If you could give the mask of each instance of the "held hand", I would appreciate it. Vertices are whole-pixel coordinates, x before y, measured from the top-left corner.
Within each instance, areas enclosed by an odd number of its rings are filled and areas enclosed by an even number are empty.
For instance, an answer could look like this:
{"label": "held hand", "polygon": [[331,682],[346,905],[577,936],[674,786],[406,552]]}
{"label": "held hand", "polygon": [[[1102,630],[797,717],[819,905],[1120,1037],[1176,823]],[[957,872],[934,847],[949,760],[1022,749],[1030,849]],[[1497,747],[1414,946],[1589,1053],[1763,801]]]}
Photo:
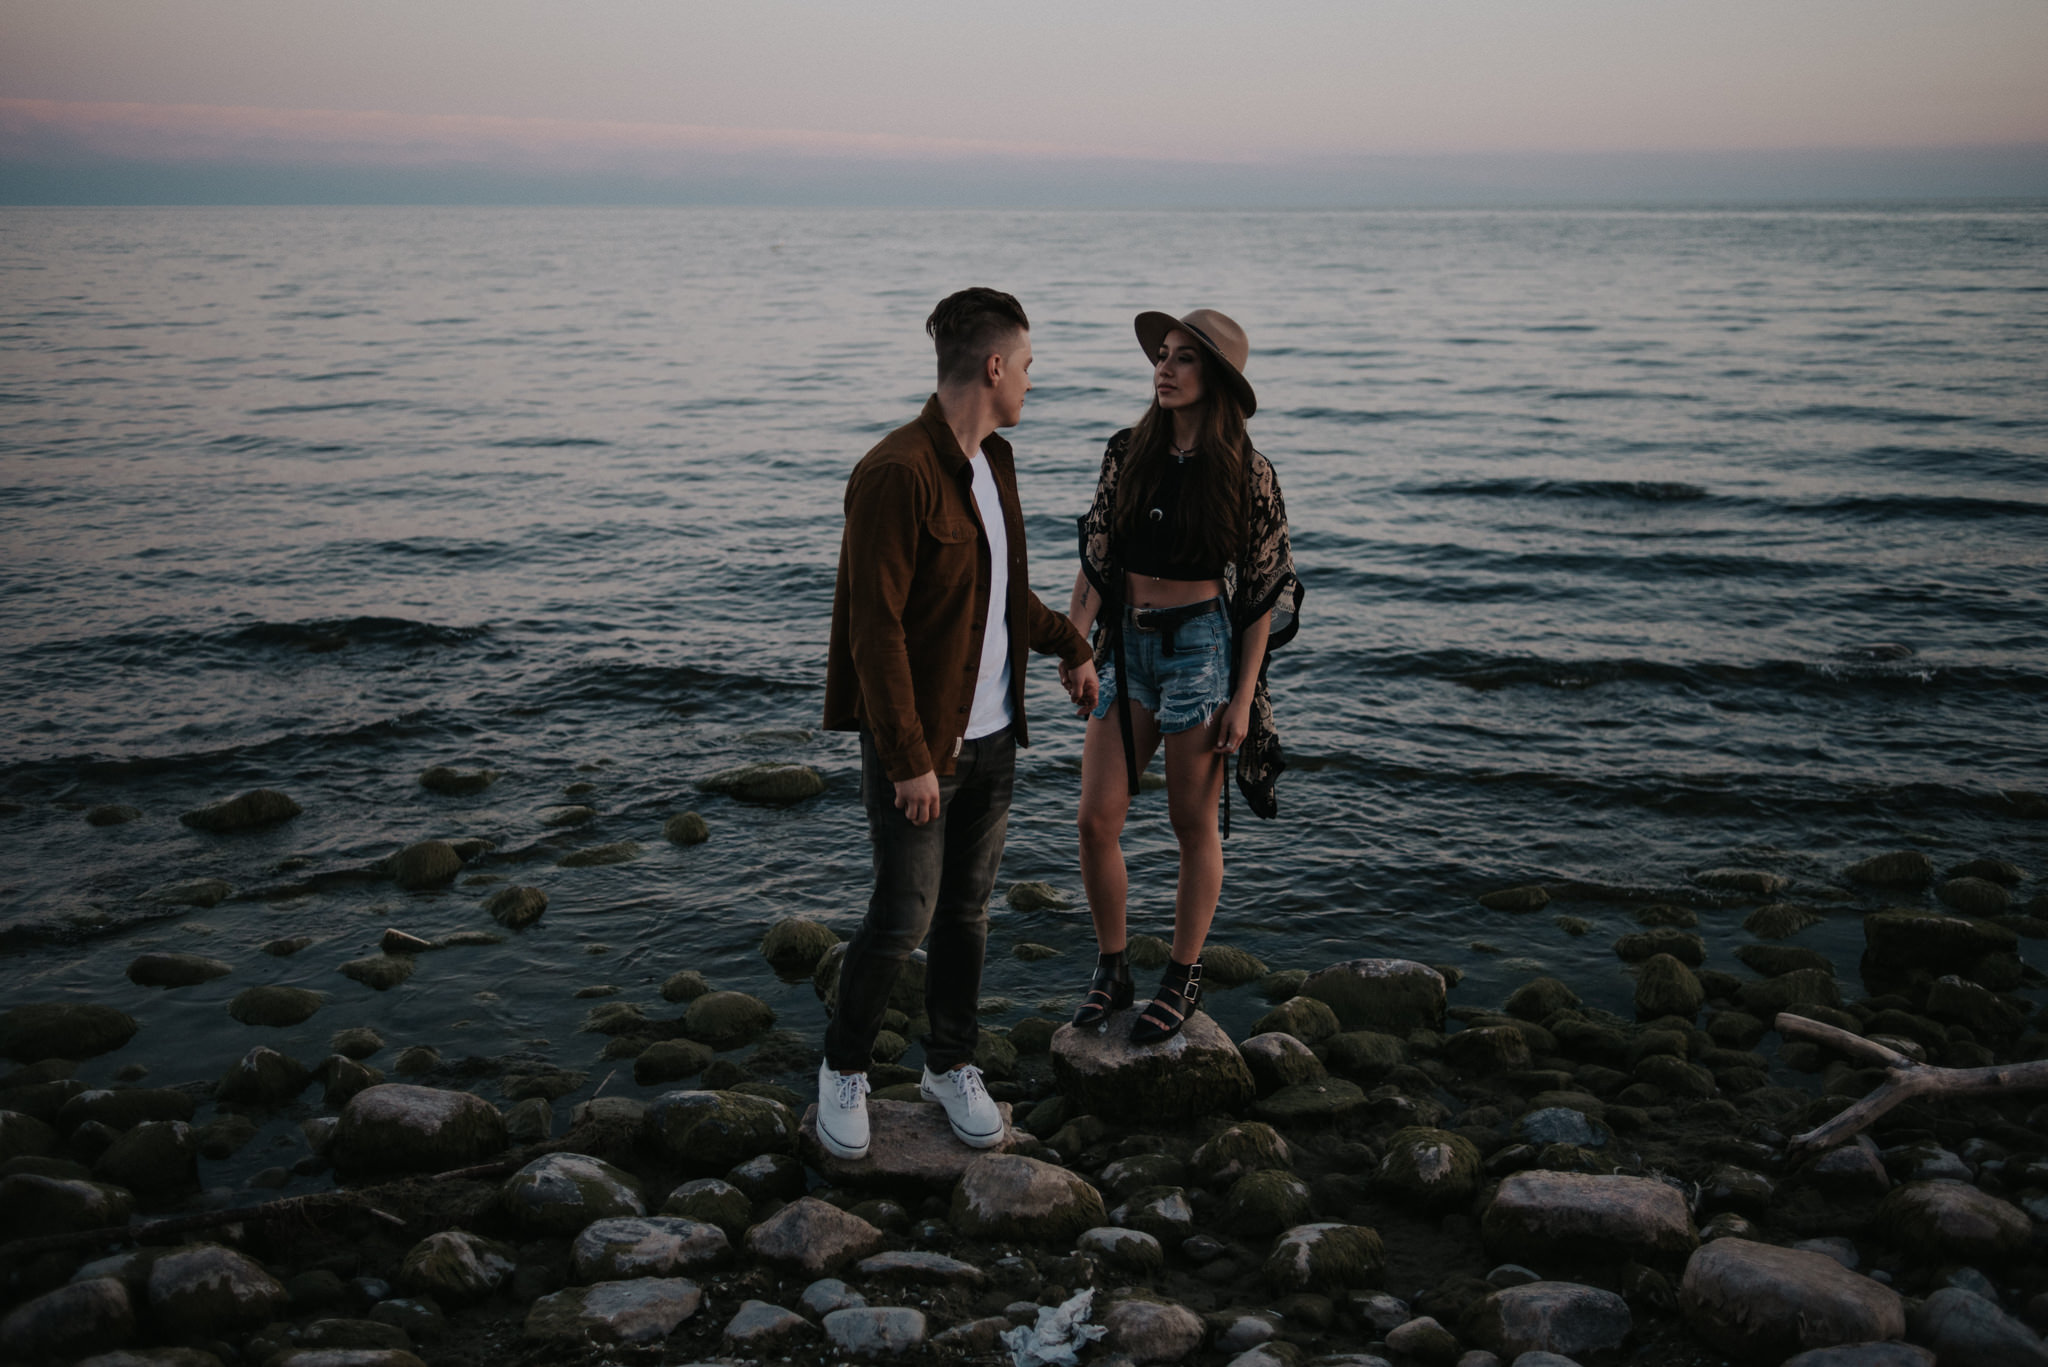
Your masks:
{"label": "held hand", "polygon": [[1062,665],[1063,682],[1067,684],[1069,699],[1077,706],[1077,716],[1088,717],[1098,705],[1100,685],[1095,666],[1091,659],[1070,672]]}
{"label": "held hand", "polygon": [[1220,715],[1215,746],[1216,751],[1223,754],[1235,754],[1247,736],[1249,728],[1250,701],[1248,697],[1241,703],[1234,699]]}
{"label": "held hand", "polygon": [[939,812],[940,798],[939,785],[935,772],[930,770],[910,779],[894,782],[895,806],[903,812],[912,825],[921,826],[936,818]]}

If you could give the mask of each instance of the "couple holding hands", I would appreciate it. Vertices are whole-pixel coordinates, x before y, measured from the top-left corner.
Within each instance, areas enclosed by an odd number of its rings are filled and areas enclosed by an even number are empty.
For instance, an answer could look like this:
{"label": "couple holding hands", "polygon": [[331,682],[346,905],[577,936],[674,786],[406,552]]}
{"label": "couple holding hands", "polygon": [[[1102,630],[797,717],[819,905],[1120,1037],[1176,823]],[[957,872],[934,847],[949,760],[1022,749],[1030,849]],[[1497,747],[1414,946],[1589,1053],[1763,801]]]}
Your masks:
{"label": "couple holding hands", "polygon": [[1136,425],[1109,438],[1092,507],[1080,521],[1081,563],[1066,616],[1050,610],[1030,589],[1012,449],[995,431],[1018,423],[1030,384],[1030,323],[1014,296],[974,287],[943,299],[925,324],[937,350],[938,388],[915,421],[889,434],[858,463],[848,481],[827,667],[825,726],[860,732],[862,783],[876,878],[866,914],[845,955],[819,1077],[818,1138],[831,1154],[853,1160],[867,1155],[870,1053],[901,965],[928,935],[924,1096],[941,1103],[958,1138],[976,1149],[1000,1144],[1005,1127],[973,1061],[989,897],[1001,861],[1018,747],[1028,745],[1023,680],[1026,651],[1058,655],[1061,682],[1087,722],[1078,817],[1081,870],[1100,955],[1072,1024],[1100,1030],[1135,997],[1126,954],[1127,875],[1119,838],[1140,773],[1163,743],[1170,821],[1180,849],[1171,958],[1157,992],[1129,1027],[1140,1045],[1173,1038],[1201,1000],[1201,953],[1220,894],[1223,864],[1218,815],[1228,757],[1237,755],[1237,783],[1256,814],[1271,817],[1281,758],[1264,676],[1268,655],[1293,636],[1302,591],[1292,567],[1284,505],[1273,469],[1246,436],[1257,399],[1243,372],[1249,351],[1243,330],[1217,311],[1139,314],[1135,334],[1151,365],[1152,401]]}

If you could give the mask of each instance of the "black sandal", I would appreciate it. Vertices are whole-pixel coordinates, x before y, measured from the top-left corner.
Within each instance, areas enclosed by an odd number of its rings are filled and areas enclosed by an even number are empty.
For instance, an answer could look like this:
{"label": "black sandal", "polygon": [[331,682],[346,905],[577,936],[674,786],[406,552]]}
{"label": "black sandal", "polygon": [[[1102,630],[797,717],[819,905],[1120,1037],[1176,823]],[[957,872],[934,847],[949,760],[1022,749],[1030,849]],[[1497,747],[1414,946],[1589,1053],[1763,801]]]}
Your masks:
{"label": "black sandal", "polygon": [[1139,1015],[1132,1028],[1130,1038],[1135,1044],[1148,1045],[1165,1041],[1177,1034],[1196,1010],[1201,994],[1202,963],[1198,958],[1194,964],[1184,965],[1169,959],[1158,994]]}
{"label": "black sandal", "polygon": [[1106,1030],[1109,1012],[1130,1007],[1134,999],[1134,985],[1130,974],[1126,950],[1113,953],[1101,953],[1089,988],[1070,1023],[1078,1028],[1091,1028],[1101,1031]]}

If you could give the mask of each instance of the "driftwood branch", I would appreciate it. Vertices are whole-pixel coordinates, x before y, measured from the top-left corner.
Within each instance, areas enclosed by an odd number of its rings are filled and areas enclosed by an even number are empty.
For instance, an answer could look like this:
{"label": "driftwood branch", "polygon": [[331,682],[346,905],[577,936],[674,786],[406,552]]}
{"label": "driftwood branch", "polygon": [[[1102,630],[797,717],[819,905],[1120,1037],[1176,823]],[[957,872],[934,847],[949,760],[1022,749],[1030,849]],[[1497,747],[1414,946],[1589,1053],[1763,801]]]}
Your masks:
{"label": "driftwood branch", "polygon": [[2048,1088],[2048,1059],[1963,1069],[1924,1064],[1884,1045],[1830,1025],[1788,1012],[1777,1015],[1774,1026],[1783,1037],[1802,1038],[1832,1047],[1856,1060],[1885,1067],[1887,1080],[1849,1108],[1813,1130],[1792,1138],[1788,1147],[1793,1157],[1824,1151],[1856,1135],[1888,1111],[1909,1100],[1921,1097],[1952,1097]]}

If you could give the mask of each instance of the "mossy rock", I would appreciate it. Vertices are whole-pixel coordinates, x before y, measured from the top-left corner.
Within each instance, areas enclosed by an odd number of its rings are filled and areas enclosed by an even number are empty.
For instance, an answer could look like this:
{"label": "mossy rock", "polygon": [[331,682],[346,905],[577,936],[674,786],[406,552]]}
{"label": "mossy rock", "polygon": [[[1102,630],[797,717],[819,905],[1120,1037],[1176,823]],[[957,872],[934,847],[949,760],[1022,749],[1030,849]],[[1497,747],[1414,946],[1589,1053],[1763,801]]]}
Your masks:
{"label": "mossy rock", "polygon": [[224,961],[194,954],[153,952],[140,955],[127,966],[126,975],[131,982],[144,987],[172,988],[196,985],[230,973],[232,967]]}
{"label": "mossy rock", "polygon": [[1336,1223],[1316,1223],[1295,1226],[1280,1233],[1262,1268],[1262,1280],[1284,1294],[1301,1292],[1335,1295],[1345,1291],[1378,1287],[1385,1273],[1386,1251],[1380,1236],[1370,1227]]}
{"label": "mossy rock", "polygon": [[1252,1027],[1252,1034],[1284,1033],[1312,1046],[1339,1033],[1341,1027],[1335,1011],[1324,1002],[1307,996],[1296,996],[1280,1003],[1260,1017]]}
{"label": "mossy rock", "polygon": [[463,867],[463,860],[451,844],[441,840],[425,840],[407,846],[388,857],[384,866],[389,877],[402,888],[409,890],[425,890],[441,886],[453,880]]}
{"label": "mossy rock", "polygon": [[401,954],[380,954],[347,961],[340,965],[338,971],[344,976],[381,992],[403,983],[413,975],[417,963],[413,956]]}
{"label": "mossy rock", "polygon": [[710,833],[707,821],[695,810],[670,815],[663,823],[663,837],[677,846],[690,846],[707,841]]}
{"label": "mossy rock", "polygon": [[1855,863],[1843,871],[1849,881],[1871,887],[1918,889],[1927,887],[1935,877],[1934,863],[1925,853],[1915,850],[1902,850],[1877,855]]}
{"label": "mossy rock", "polygon": [[1286,969],[1270,972],[1255,983],[1255,991],[1265,1000],[1272,1003],[1282,1002],[1298,995],[1309,974],[1305,969]]}
{"label": "mossy rock", "polygon": [[777,921],[765,934],[759,952],[780,977],[799,978],[814,973],[820,960],[840,941],[836,931],[817,921],[795,917],[789,917]]}
{"label": "mossy rock", "polygon": [[1797,970],[1811,970],[1834,976],[1833,960],[1818,951],[1796,947],[1756,944],[1747,944],[1736,949],[1736,956],[1745,966],[1766,977],[1779,977]]}
{"label": "mossy rock", "polygon": [[1067,895],[1049,883],[1041,881],[1023,881],[1012,884],[1006,894],[1007,904],[1014,910],[1025,912],[1044,910],[1070,910],[1071,902]]}
{"label": "mossy rock", "polygon": [[720,1178],[701,1178],[684,1182],[672,1190],[663,1203],[660,1212],[663,1216],[685,1218],[719,1227],[736,1245],[752,1221],[752,1201],[741,1189]]}
{"label": "mossy rock", "polygon": [[171,882],[153,887],[143,894],[145,900],[165,906],[212,908],[233,894],[232,885],[218,878],[197,878]]}
{"label": "mossy rock", "polygon": [[1407,1046],[1400,1038],[1378,1031],[1348,1031],[1331,1035],[1321,1042],[1319,1054],[1326,1066],[1336,1073],[1354,1080],[1376,1082],[1389,1072],[1407,1061]]}
{"label": "mossy rock", "polygon": [[1260,979],[1268,972],[1267,965],[1251,954],[1234,946],[1211,944],[1204,948],[1201,958],[1203,966],[1203,980],[1205,987],[1233,988]]}
{"label": "mossy rock", "polygon": [[679,1081],[701,1073],[713,1061],[713,1051],[706,1045],[691,1039],[656,1040],[634,1055],[634,1081],[640,1086],[654,1086]]}
{"label": "mossy rock", "polygon": [[1690,1021],[1705,1004],[1705,992],[1696,975],[1675,956],[1659,953],[1642,963],[1637,973],[1635,1004],[1638,1018],[1645,1021],[1673,1015]]}
{"label": "mossy rock", "polygon": [[648,1106],[643,1121],[643,1138],[667,1159],[686,1170],[701,1173],[723,1173],[742,1162],[765,1153],[794,1153],[798,1130],[797,1119],[789,1107],[777,1101],[734,1091],[680,1091],[665,1094]]}
{"label": "mossy rock", "polygon": [[280,1105],[295,1098],[312,1081],[312,1072],[302,1063],[268,1047],[258,1045],[253,1048],[225,1072],[215,1087],[216,1098],[223,1103],[249,1105]]}
{"label": "mossy rock", "polygon": [[460,1229],[437,1232],[420,1241],[403,1257],[398,1282],[410,1291],[453,1306],[481,1300],[507,1284],[517,1265],[516,1253],[509,1246]]}
{"label": "mossy rock", "polygon": [[498,922],[513,930],[522,930],[529,927],[540,919],[547,909],[548,899],[546,893],[540,889],[528,886],[509,886],[500,890],[484,903],[485,910]]}
{"label": "mossy rock", "polygon": [[1135,968],[1149,971],[1163,969],[1171,959],[1171,942],[1156,936],[1138,935],[1128,937],[1126,950],[1129,963]]}
{"label": "mossy rock", "polygon": [[1533,1061],[1530,1045],[1523,1032],[1511,1026],[1475,1026],[1446,1036],[1442,1056],[1445,1063],[1461,1072],[1487,1074],[1529,1067]]}
{"label": "mossy rock", "polygon": [[1439,1031],[1444,1019],[1447,979],[1433,967],[1405,960],[1365,958],[1335,964],[1311,974],[1302,987],[1302,997],[1320,1000],[1332,1008],[1343,1030],[1375,1029],[1403,1035],[1417,1028]]}
{"label": "mossy rock", "polygon": [[1526,913],[1542,910],[1551,900],[1547,891],[1539,885],[1529,884],[1494,890],[1480,895],[1477,899],[1480,905],[1488,910]]}
{"label": "mossy rock", "polygon": [[773,1009],[758,997],[735,991],[717,991],[704,994],[690,1003],[684,1017],[684,1029],[688,1036],[720,1051],[739,1047],[755,1040],[771,1028],[776,1018]]}
{"label": "mossy rock", "polygon": [[1015,1076],[1019,1059],[1019,1051],[1009,1039],[1002,1035],[984,1029],[978,1031],[973,1061],[991,1081],[1007,1081]]}
{"label": "mossy rock", "polygon": [[234,1019],[246,1025],[285,1028],[301,1023],[317,1012],[324,1003],[326,994],[308,989],[279,985],[264,985],[244,989],[230,1001],[228,1011]]}
{"label": "mossy rock", "polygon": [[1696,968],[1703,964],[1706,954],[1705,940],[1700,935],[1671,928],[1661,928],[1653,930],[1633,933],[1619,937],[1614,944],[1615,953],[1625,962],[1641,963],[1659,954],[1668,955],[1690,968]]}
{"label": "mossy rock", "polygon": [[1310,1214],[1311,1201],[1309,1186],[1289,1172],[1267,1168],[1248,1172],[1231,1185],[1218,1220],[1219,1227],[1239,1237],[1268,1237],[1307,1221]]}
{"label": "mossy rock", "polygon": [[1053,1037],[1059,1027],[1058,1022],[1038,1017],[1027,1017],[1009,1028],[1008,1039],[1019,1055],[1027,1057],[1043,1055],[1049,1052]]}
{"label": "mossy rock", "polygon": [[1293,1167],[1292,1153],[1284,1138],[1270,1125],[1255,1120],[1230,1126],[1199,1146],[1189,1161],[1190,1167],[1204,1183],[1211,1185],[1234,1180],[1252,1171],[1271,1170],[1287,1171]]}
{"label": "mossy rock", "polygon": [[558,861],[558,867],[577,868],[608,866],[632,861],[640,857],[643,851],[638,843],[628,840],[622,840],[578,849],[566,855]]}
{"label": "mossy rock", "polygon": [[1901,909],[1875,913],[1864,918],[1867,963],[1883,971],[1898,974],[1924,973],[1931,976],[1967,972],[1983,955],[2014,952],[2018,940],[2012,931],[1995,923],[1936,913]]}
{"label": "mossy rock", "polygon": [[671,1002],[691,1002],[709,992],[709,984],[700,971],[692,969],[683,969],[669,976],[662,984],[661,993],[664,1000]]}
{"label": "mossy rock", "polygon": [[1647,927],[1666,927],[1682,929],[1693,929],[1699,924],[1697,914],[1692,908],[1676,903],[1649,903],[1634,911],[1634,918],[1638,923]]}
{"label": "mossy rock", "polygon": [[[923,1015],[927,964],[925,950],[917,949],[899,968],[888,999],[888,1006],[914,1019]],[[814,990],[830,1016],[836,1008],[841,964],[847,951],[847,944],[842,942],[831,947],[820,959],[811,976]]]}
{"label": "mossy rock", "polygon": [[1320,1080],[1327,1075],[1325,1064],[1308,1046],[1293,1036],[1278,1032],[1253,1035],[1241,1043],[1239,1049],[1251,1074],[1257,1095],[1264,1096],[1288,1086]]}
{"label": "mossy rock", "polygon": [[1840,989],[1832,973],[1809,968],[1793,970],[1777,977],[1744,985],[1738,998],[1741,1009],[1764,1020],[1773,1020],[1778,1013],[1797,1006],[1819,1006],[1839,1008],[1842,1002]]}
{"label": "mossy rock", "polygon": [[124,824],[140,819],[143,815],[142,809],[126,804],[101,804],[89,809],[85,818],[88,824],[97,827],[106,827]]}
{"label": "mossy rock", "polygon": [[599,1219],[645,1215],[646,1207],[639,1181],[627,1172],[588,1155],[564,1152],[545,1155],[526,1164],[504,1182],[499,1191],[499,1205],[516,1224],[530,1233],[572,1236]]}
{"label": "mossy rock", "polygon": [[0,1056],[25,1064],[52,1058],[83,1059],[115,1051],[127,1043],[140,1027],[134,1017],[109,1006],[84,1001],[17,1005],[0,1013]]}
{"label": "mossy rock", "polygon": [[1295,1127],[1348,1122],[1370,1107],[1371,1101],[1357,1084],[1342,1078],[1329,1077],[1281,1088],[1259,1099],[1252,1108],[1257,1116],[1274,1124]]}
{"label": "mossy rock", "polygon": [[1539,1023],[1558,1011],[1575,1009],[1581,1004],[1580,999],[1570,987],[1555,977],[1544,976],[1533,979],[1519,987],[1509,996],[1503,1008],[1510,1015],[1520,1019]]}
{"label": "mossy rock", "polygon": [[584,826],[597,819],[598,813],[595,808],[585,804],[571,804],[544,809],[541,818],[542,825],[551,829],[563,829]]}
{"label": "mossy rock", "polygon": [[1755,909],[1744,919],[1743,928],[1762,939],[1775,940],[1787,938],[1825,919],[1820,913],[1789,903],[1768,903]]}
{"label": "mossy rock", "polygon": [[1371,1180],[1375,1190],[1390,1199],[1408,1206],[1433,1209],[1448,1209],[1466,1204],[1476,1192],[1482,1169],[1481,1155],[1471,1140],[1456,1132],[1426,1127],[1411,1127],[1395,1131]]}
{"label": "mossy rock", "polygon": [[698,781],[696,785],[700,791],[721,793],[743,802],[762,804],[784,804],[798,802],[820,795],[825,791],[826,783],[822,775],[808,766],[793,764],[753,763],[720,771]]}

